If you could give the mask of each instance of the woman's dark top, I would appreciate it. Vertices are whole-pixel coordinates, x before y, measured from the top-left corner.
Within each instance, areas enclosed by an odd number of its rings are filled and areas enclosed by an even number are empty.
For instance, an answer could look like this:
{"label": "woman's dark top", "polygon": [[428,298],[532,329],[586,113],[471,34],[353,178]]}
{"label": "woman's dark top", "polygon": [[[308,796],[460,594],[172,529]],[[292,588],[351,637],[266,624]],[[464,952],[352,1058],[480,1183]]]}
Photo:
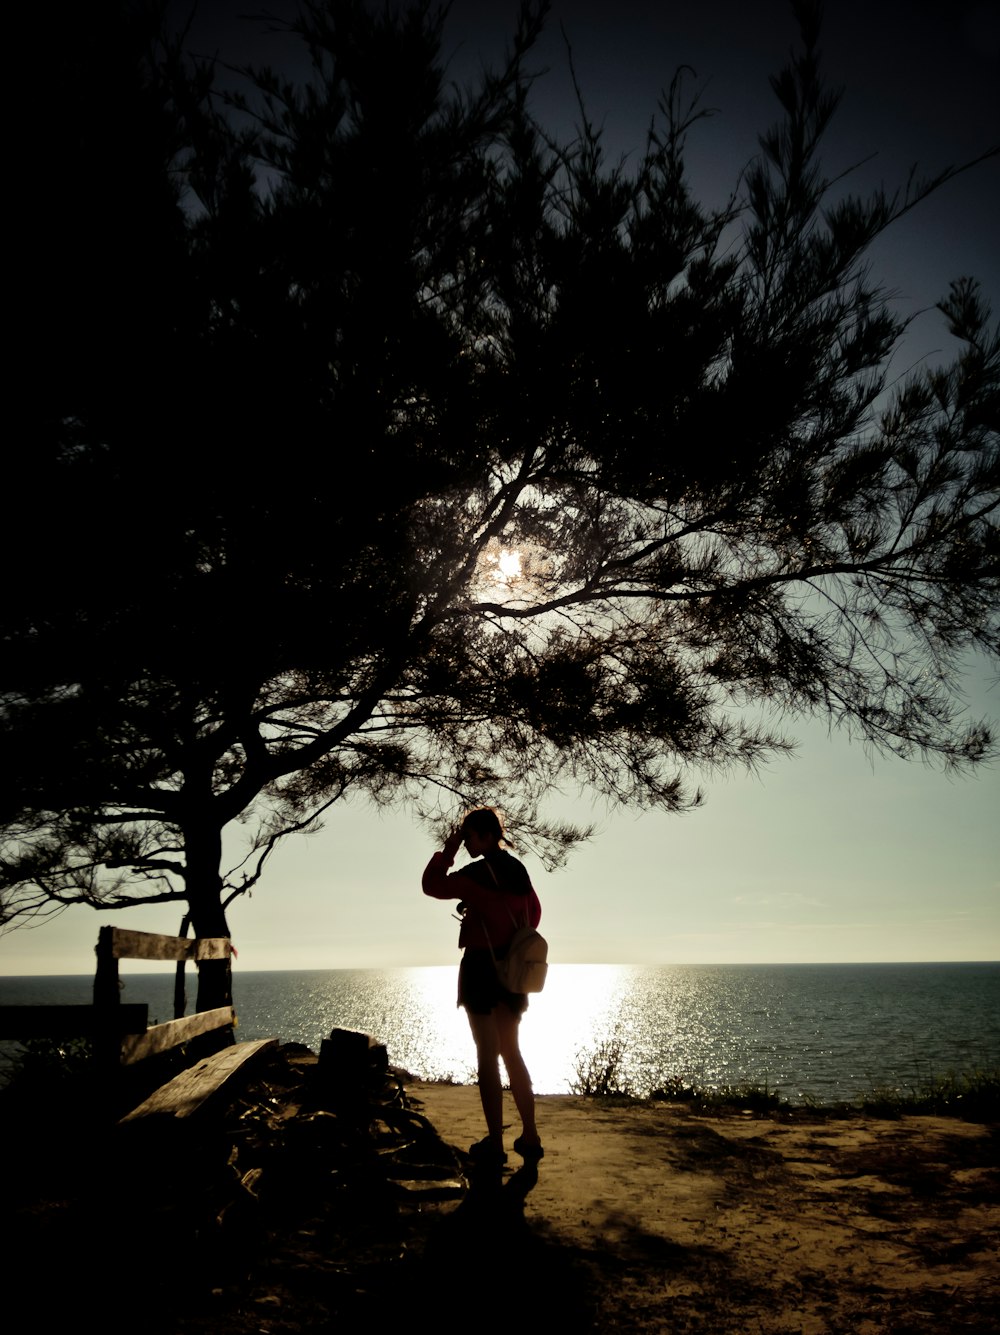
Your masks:
{"label": "woman's dark top", "polygon": [[422,881],[424,893],[434,898],[462,900],[466,906],[458,943],[462,947],[505,949],[517,929],[526,924],[537,927],[541,917],[541,906],[526,870],[521,862],[503,849],[498,849],[454,872],[447,872],[453,861],[445,852],[434,853],[424,873]]}

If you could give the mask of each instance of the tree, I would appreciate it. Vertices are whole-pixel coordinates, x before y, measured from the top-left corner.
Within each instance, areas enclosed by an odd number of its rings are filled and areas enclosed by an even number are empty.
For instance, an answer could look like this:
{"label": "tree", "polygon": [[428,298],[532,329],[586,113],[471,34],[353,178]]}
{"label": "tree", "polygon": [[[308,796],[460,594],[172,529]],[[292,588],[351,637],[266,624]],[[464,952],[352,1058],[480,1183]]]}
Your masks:
{"label": "tree", "polygon": [[[782,112],[723,210],[701,207],[685,181],[686,138],[702,114],[674,78],[636,166],[609,164],[583,108],[576,140],[557,144],[533,118],[526,61],[545,9],[525,4],[505,63],[466,91],[447,86],[440,54],[444,19],[426,4],[376,13],[359,0],[307,4],[292,25],[312,63],[293,78],[263,68],[223,98],[208,67],[142,22],[113,21],[50,114],[49,138],[63,147],[74,109],[66,175],[36,206],[49,264],[29,350],[27,448],[18,462],[22,495],[46,495],[44,515],[5,534],[20,581],[4,609],[3,730],[13,784],[3,799],[3,922],[10,927],[79,901],[107,911],[138,903],[185,903],[197,935],[227,934],[227,907],[255,883],[277,838],[310,825],[348,791],[381,803],[408,800],[430,820],[455,804],[518,794],[514,819],[557,858],[580,832],[545,825],[538,804],[555,785],[578,781],[617,801],[680,811],[701,800],[691,778],[704,770],[756,764],[788,743],[753,714],[824,714],[876,749],[970,766],[992,754],[988,727],[961,723],[954,668],[971,649],[998,654],[997,432],[1000,341],[974,282],[958,280],[940,308],[962,351],[889,391],[886,368],[906,326],[865,267],[872,241],[955,172],[861,200],[824,175],[818,151],[838,100],[819,79],[817,15],[800,5],[801,49],[772,84]],[[99,160],[102,188],[67,253],[51,221]],[[248,827],[248,856],[223,875],[223,833],[237,821]],[[221,1004],[229,984],[204,972],[198,1006]]]}

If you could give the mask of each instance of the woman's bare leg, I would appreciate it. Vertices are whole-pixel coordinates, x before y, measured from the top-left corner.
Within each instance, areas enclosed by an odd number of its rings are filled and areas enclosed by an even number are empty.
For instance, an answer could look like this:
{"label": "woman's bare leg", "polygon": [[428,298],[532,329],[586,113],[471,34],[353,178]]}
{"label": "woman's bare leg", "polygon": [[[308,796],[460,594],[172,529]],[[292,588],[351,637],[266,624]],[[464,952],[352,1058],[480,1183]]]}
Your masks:
{"label": "woman's bare leg", "polygon": [[503,1146],[502,1087],[499,1070],[500,1045],[496,1008],[491,1015],[481,1015],[468,1012],[468,1017],[477,1050],[477,1067],[479,1091],[489,1138],[499,1149]]}
{"label": "woman's bare leg", "polygon": [[529,1144],[534,1145],[540,1143],[536,1127],[534,1097],[531,1078],[519,1048],[519,1029],[520,1017],[516,1015],[505,1005],[501,1004],[493,1010],[500,1052],[506,1068],[511,1091],[522,1123],[522,1138]]}

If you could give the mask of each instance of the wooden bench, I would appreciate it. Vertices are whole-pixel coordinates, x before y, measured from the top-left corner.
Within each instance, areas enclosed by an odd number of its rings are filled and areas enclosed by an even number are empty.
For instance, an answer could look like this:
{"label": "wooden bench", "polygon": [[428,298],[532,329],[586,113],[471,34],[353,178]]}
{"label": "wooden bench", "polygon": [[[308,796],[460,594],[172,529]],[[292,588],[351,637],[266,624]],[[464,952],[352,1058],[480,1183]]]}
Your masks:
{"label": "wooden bench", "polygon": [[[99,930],[93,1006],[8,1006],[0,1008],[0,1037],[19,1039],[86,1036],[93,1040],[95,1060],[110,1089],[121,1080],[115,1074],[153,1058],[180,1051],[192,1041],[217,1032],[225,1045],[165,1081],[120,1120],[120,1124],[136,1124],[152,1117],[159,1122],[192,1118],[259,1056],[278,1045],[276,1037],[241,1043],[231,1041],[237,1014],[231,1005],[185,1016],[184,969],[186,962],[227,961],[233,952],[230,938],[193,938],[165,935],[107,926]],[[148,1005],[121,1003],[120,959],[139,959],[177,963],[174,997],[175,1019],[148,1027]]]}
{"label": "wooden bench", "polygon": [[[119,1125],[133,1124],[152,1118],[158,1121],[186,1119],[196,1115],[258,1057],[277,1045],[276,1037],[243,1043],[230,1043],[167,1080],[121,1119]],[[102,927],[97,948],[98,966],[95,982],[95,1002],[99,996],[109,1006],[119,993],[118,961],[123,958],[176,962],[177,978],[175,985],[175,1011],[184,1009],[183,975],[186,962],[229,960],[233,946],[229,938],[189,938]],[[237,1014],[231,1005],[180,1017],[148,1028],[144,1033],[124,1035],[120,1043],[119,1063],[126,1067],[188,1044],[197,1038],[229,1028],[231,1041]]]}
{"label": "wooden bench", "polygon": [[276,1037],[231,1045],[198,1062],[171,1079],[120,1120],[119,1125],[134,1123],[150,1118],[165,1119],[186,1119],[199,1112],[253,1060],[277,1045]]}

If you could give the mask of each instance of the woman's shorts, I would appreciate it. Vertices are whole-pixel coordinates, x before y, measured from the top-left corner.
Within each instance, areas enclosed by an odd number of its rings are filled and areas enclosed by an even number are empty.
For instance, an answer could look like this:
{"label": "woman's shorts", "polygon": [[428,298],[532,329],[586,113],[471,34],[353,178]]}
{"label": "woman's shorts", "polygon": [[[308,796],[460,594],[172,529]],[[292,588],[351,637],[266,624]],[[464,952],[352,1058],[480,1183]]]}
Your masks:
{"label": "woman's shorts", "polygon": [[521,1015],[527,1007],[528,999],[526,995],[511,993],[502,987],[497,977],[493,957],[488,949],[476,948],[466,948],[460,964],[458,988],[458,1004],[473,1014],[489,1015],[497,1005],[503,1003],[517,1016]]}

